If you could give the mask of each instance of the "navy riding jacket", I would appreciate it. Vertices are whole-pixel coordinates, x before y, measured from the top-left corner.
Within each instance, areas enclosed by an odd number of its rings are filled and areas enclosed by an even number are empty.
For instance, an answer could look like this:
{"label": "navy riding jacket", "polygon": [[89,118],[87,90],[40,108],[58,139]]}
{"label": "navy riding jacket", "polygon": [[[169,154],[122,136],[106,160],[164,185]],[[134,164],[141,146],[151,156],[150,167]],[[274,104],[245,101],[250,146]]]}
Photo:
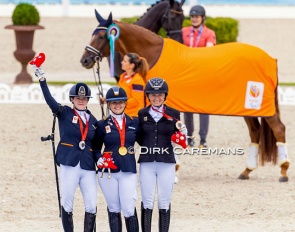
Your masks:
{"label": "navy riding jacket", "polygon": [[176,163],[174,155],[173,148],[171,142],[171,136],[177,131],[176,124],[175,126],[177,120],[180,120],[180,112],[172,108],[165,105],[166,108],[165,111],[166,114],[173,118],[173,120],[168,119],[163,116],[157,123],[149,113],[150,106],[146,107],[139,111],[138,116],[140,123],[141,131],[139,139],[141,147],[140,151],[139,163],[144,162],[153,162]]}
{"label": "navy riding jacket", "polygon": [[[76,116],[73,109],[68,106],[60,106],[52,96],[49,90],[45,79],[44,81],[40,81],[40,85],[46,102],[49,106],[53,113],[57,113],[59,129],[60,136],[60,140],[57,147],[56,156],[56,162],[59,164],[75,167],[80,161],[80,167],[85,170],[95,170],[96,159],[92,149],[92,143],[95,136],[95,123],[97,122],[96,118],[92,115],[90,111],[86,111],[90,116],[88,123],[89,127],[88,133],[85,142],[85,149],[81,150],[79,147],[79,143],[81,140],[81,134],[79,124],[79,122],[74,122],[72,117]],[[83,123],[84,129],[86,125]]]}
{"label": "navy riding jacket", "polygon": [[[109,116],[105,119],[97,122],[97,127],[96,132],[97,134],[95,142],[95,150],[96,158],[99,159],[103,155],[102,147],[104,143],[104,152],[112,152],[112,157],[114,162],[117,167],[118,168],[110,172],[120,172],[118,171],[136,173],[136,168],[135,151],[134,147],[139,131],[139,122],[137,118],[132,118],[125,114],[126,118],[125,144],[124,146],[127,148],[128,153],[124,156],[120,155],[118,151],[120,147],[120,135],[118,130],[111,116]],[[103,169],[99,169],[100,173]]]}

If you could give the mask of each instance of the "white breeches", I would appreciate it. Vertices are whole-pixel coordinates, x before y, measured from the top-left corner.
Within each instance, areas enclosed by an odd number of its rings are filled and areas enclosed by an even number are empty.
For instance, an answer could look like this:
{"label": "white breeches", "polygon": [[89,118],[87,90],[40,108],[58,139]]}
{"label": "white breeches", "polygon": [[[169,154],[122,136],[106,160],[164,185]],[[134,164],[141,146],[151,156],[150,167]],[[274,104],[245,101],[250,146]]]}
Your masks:
{"label": "white breeches", "polygon": [[118,213],[122,211],[122,212],[125,217],[129,217],[134,215],[134,211],[136,206],[137,196],[137,177],[136,173],[126,172],[121,172],[116,173],[111,173],[111,177],[109,180],[107,172],[106,174],[105,172],[102,179],[100,171],[98,177],[98,182],[101,188],[107,203],[109,211]]}
{"label": "white breeches", "polygon": [[171,200],[175,177],[175,163],[151,162],[141,162],[140,165],[140,180],[142,199],[143,204],[144,208],[153,209],[155,192],[157,186],[158,202],[158,209],[164,209],[168,210]]}
{"label": "white breeches", "polygon": [[73,212],[73,207],[75,192],[79,184],[79,186],[83,196],[84,204],[85,208],[85,212],[92,213],[92,214],[96,213],[97,195],[96,171],[85,170],[80,168],[80,162],[76,167],[60,165],[60,174],[61,188],[61,192],[62,200],[61,198],[62,205],[66,212]]}

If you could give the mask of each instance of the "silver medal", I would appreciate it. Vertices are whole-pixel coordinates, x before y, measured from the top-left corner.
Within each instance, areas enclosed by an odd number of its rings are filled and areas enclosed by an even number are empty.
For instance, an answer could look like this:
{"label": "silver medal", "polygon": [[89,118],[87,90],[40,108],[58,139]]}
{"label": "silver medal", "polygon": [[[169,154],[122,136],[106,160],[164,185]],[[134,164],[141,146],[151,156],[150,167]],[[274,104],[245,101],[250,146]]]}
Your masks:
{"label": "silver medal", "polygon": [[80,141],[79,146],[80,149],[83,150],[85,149],[85,141]]}

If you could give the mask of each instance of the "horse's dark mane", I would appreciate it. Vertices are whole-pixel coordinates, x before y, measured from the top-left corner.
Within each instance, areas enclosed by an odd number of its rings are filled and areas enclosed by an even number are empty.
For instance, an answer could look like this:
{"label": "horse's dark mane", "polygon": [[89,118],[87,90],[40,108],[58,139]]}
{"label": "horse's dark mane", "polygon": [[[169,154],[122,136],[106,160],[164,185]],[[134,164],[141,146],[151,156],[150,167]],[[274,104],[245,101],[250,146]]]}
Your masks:
{"label": "horse's dark mane", "polygon": [[112,21],[116,23],[116,24],[120,23],[121,24],[126,24],[126,25],[139,28],[141,30],[148,31],[148,33],[150,33],[157,37],[162,38],[162,37],[155,33],[143,27],[139,26],[135,24],[132,24],[125,22],[114,20]]}
{"label": "horse's dark mane", "polygon": [[162,0],[158,1],[150,6],[144,14],[139,18],[138,18],[136,22],[137,22],[141,19],[148,13],[150,9],[154,7],[154,6],[159,4],[159,3],[167,1],[168,2],[167,0]]}

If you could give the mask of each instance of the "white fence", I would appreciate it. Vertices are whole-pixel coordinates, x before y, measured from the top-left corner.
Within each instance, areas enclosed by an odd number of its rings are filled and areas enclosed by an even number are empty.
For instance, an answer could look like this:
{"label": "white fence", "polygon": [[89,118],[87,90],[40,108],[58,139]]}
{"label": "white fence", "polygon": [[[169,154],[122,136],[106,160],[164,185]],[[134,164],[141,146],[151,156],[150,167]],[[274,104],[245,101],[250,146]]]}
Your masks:
{"label": "white fence", "polygon": [[[4,83],[0,83],[0,104],[44,104],[45,102],[42,91],[39,84],[33,84],[26,86],[22,86],[16,85],[12,87]],[[70,88],[74,85],[74,83],[70,83],[63,86],[49,86],[50,91],[52,95],[58,103],[65,104],[69,104],[69,92]],[[90,87],[93,98],[90,99],[89,104],[99,104],[97,95],[98,93],[98,87]],[[111,86],[111,85],[106,84],[102,84],[103,91],[104,95]]]}
{"label": "white fence", "polygon": [[[39,84],[33,84],[26,86],[22,86],[16,85],[12,87],[4,83],[0,83],[0,104],[43,104],[45,103],[43,95]],[[56,101],[62,104],[66,104],[69,103],[68,93],[69,93],[70,88],[74,85],[69,83],[63,86],[48,86],[51,92]],[[278,91],[279,103],[281,105],[295,105],[295,87],[278,87]],[[94,104],[99,104],[97,96],[98,92],[97,87],[91,87],[90,86],[93,98],[90,99],[89,103]],[[111,86],[112,85],[104,84],[102,86],[104,94],[106,93]]]}

